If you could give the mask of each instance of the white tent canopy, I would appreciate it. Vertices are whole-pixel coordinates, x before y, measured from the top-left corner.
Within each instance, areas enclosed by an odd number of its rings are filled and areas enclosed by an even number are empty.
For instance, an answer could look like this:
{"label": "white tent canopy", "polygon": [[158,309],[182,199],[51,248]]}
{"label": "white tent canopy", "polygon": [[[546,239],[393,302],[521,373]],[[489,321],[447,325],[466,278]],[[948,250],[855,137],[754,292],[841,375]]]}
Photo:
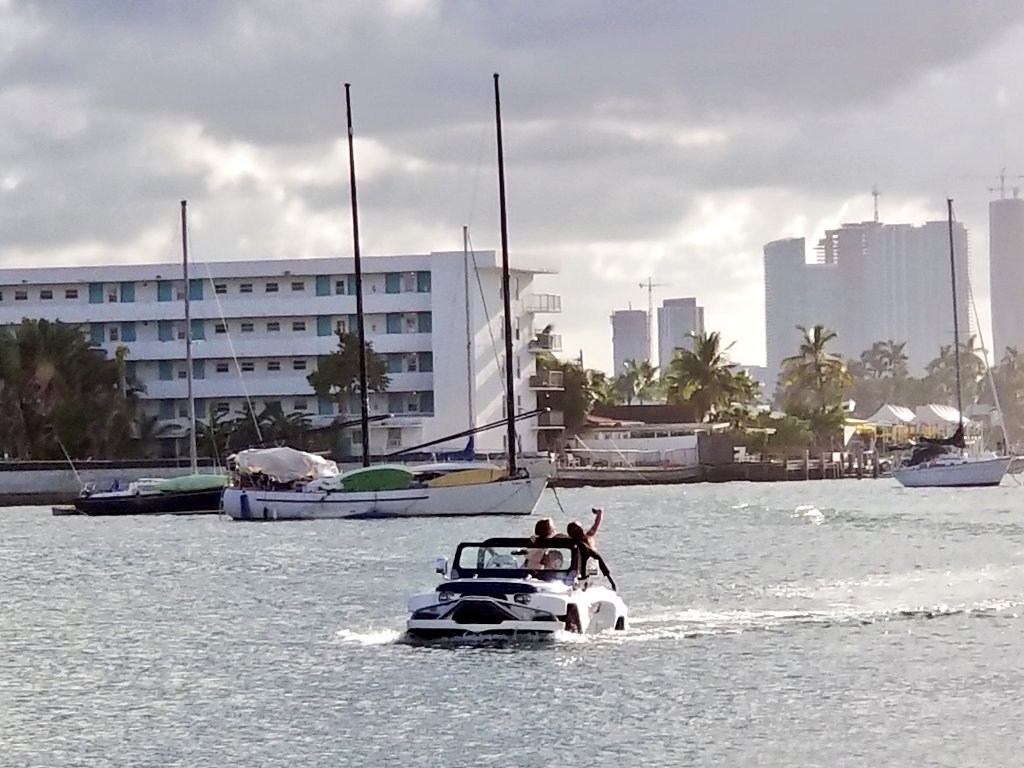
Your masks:
{"label": "white tent canopy", "polygon": [[908,408],[901,406],[889,404],[884,404],[874,414],[865,420],[868,424],[879,426],[887,426],[891,427],[913,423],[915,417],[915,413]]}
{"label": "white tent canopy", "polygon": [[[955,407],[933,403],[926,405],[918,406],[912,423],[919,426],[934,426],[941,427],[959,423],[961,419],[960,414]],[[964,419],[965,423],[970,420]]]}

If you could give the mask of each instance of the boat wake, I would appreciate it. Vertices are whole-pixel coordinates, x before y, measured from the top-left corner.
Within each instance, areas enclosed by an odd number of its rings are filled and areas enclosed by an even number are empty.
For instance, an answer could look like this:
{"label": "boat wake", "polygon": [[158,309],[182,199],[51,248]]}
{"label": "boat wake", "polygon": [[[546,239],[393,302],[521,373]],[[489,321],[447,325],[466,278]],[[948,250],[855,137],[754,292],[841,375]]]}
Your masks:
{"label": "boat wake", "polygon": [[336,631],[335,638],[342,645],[375,646],[394,644],[400,640],[403,633],[399,631],[390,629],[361,632],[357,632],[345,629]]}

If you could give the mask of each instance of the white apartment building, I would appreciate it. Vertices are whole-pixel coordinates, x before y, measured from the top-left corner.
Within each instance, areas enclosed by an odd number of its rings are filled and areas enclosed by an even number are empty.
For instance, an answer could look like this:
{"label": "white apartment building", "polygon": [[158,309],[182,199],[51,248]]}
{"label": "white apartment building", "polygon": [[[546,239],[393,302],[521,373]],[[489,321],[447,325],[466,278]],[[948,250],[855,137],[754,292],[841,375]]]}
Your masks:
{"label": "white apartment building", "polygon": [[648,337],[648,315],[646,311],[629,309],[614,311],[611,316],[614,376],[623,375],[627,361],[633,360],[639,363],[651,360],[650,341]]}
{"label": "white apartment building", "polygon": [[670,362],[677,348],[693,349],[693,339],[691,335],[699,335],[705,333],[704,316],[704,307],[697,305],[696,297],[665,299],[657,310],[658,332],[659,367],[662,374],[666,373]]}
{"label": "white apartment building", "polygon": [[[468,261],[461,252],[362,257],[366,341],[386,360],[390,384],[387,393],[370,393],[370,414],[390,414],[388,418],[370,425],[371,453],[380,454],[415,445],[504,418],[504,342],[500,255],[484,250]],[[336,328],[356,332],[355,262],[350,258],[207,262],[190,265],[189,298],[196,414],[202,420],[212,410],[226,417],[240,413],[248,397],[258,412],[271,403],[309,416],[314,424],[327,424],[339,416],[335,402],[317,398],[307,380],[320,357],[337,349]],[[24,318],[43,318],[77,325],[111,357],[119,346],[127,347],[129,371],[145,388],[141,401],[146,414],[187,427],[187,382],[182,264],[162,264],[12,269],[0,269],[0,326],[16,325]],[[535,339],[535,315],[561,311],[560,296],[533,292],[533,277],[553,272],[546,268],[522,267],[512,270],[515,406],[519,412],[535,408],[537,390],[551,388],[535,374],[534,355],[539,350],[559,351],[561,338],[551,333]],[[522,451],[536,450],[539,430],[561,430],[560,413],[518,423],[517,428]],[[495,429],[476,435],[478,452],[505,451],[505,430]],[[356,396],[343,420],[358,420],[359,401]],[[356,430],[348,431],[356,456],[362,441]],[[440,446],[436,450],[462,448],[465,437]]]}

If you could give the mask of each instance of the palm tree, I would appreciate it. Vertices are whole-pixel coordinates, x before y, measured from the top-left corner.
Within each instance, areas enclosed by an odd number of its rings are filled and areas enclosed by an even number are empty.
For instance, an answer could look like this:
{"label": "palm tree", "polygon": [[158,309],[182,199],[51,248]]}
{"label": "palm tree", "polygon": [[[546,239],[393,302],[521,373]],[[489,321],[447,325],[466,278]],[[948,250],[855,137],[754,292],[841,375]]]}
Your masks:
{"label": "palm tree", "polygon": [[842,425],[845,418],[844,397],[852,382],[842,357],[828,350],[829,343],[837,338],[837,333],[819,324],[810,329],[803,326],[796,326],[804,335],[797,354],[782,361],[782,375],[783,383],[782,400],[787,413],[809,421],[814,434],[819,443],[826,444]]}
{"label": "palm tree", "polygon": [[756,392],[756,386],[745,373],[739,374],[734,373],[735,364],[729,362],[725,352],[731,345],[722,350],[719,332],[692,334],[693,349],[677,348],[670,363],[665,377],[667,402],[674,404],[688,403],[694,409],[694,416],[697,421],[704,421],[709,414],[722,410],[735,400],[749,401],[752,392]]}
{"label": "palm tree", "polygon": [[626,360],[623,376],[624,381],[622,391],[627,394],[627,402],[631,403],[634,396],[642,405],[645,399],[650,400],[657,388],[658,380],[658,368],[648,360],[640,362],[633,360]]}

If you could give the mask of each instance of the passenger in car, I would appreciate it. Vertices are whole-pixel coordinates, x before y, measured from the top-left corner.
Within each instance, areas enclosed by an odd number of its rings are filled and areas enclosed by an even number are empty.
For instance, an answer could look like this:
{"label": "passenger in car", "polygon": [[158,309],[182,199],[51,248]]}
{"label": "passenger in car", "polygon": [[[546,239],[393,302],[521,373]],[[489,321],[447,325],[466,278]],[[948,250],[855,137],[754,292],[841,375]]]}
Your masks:
{"label": "passenger in car", "polygon": [[601,524],[603,517],[603,509],[599,508],[592,508],[592,512],[595,516],[593,525],[589,529],[585,531],[580,523],[576,521],[569,523],[567,527],[567,532],[569,537],[581,542],[591,549],[595,549],[595,538]]}
{"label": "passenger in car", "polygon": [[[534,535],[529,538],[532,545],[539,540],[554,538],[555,534],[555,528],[552,518],[541,518],[535,525]],[[526,558],[523,567],[528,570],[539,570],[544,568],[544,557],[546,553],[546,549],[542,547],[537,547],[531,546],[528,549]]]}

